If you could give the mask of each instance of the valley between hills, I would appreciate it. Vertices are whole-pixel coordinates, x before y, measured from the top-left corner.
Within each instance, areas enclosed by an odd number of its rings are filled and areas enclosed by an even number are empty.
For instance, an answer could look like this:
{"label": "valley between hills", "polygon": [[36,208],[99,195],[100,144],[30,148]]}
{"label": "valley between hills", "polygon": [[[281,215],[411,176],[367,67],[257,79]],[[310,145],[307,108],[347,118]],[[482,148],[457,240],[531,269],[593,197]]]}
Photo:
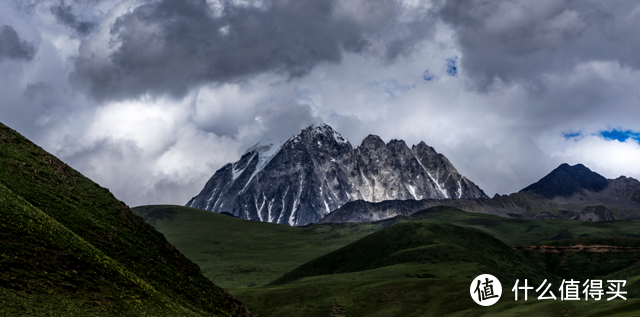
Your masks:
{"label": "valley between hills", "polygon": [[[630,178],[607,179],[581,165],[562,165],[538,182],[514,194],[489,198],[468,179],[458,174],[447,159],[424,146],[412,149],[400,142],[381,143],[373,139],[359,152],[343,152],[342,162],[351,162],[348,168],[334,164],[329,155],[303,156],[313,160],[321,158],[324,168],[312,170],[270,168],[271,159],[282,167],[288,158],[277,153],[294,154],[308,151],[292,140],[289,152],[249,151],[241,161],[223,167],[201,193],[223,188],[238,197],[229,212],[168,205],[129,207],[103,188],[6,126],[0,124],[0,303],[0,315],[121,316],[439,316],[637,316],[640,312],[640,226],[638,220],[638,181]],[[537,293],[529,291],[529,301],[515,300],[512,285],[525,279],[535,286],[547,280],[558,297],[562,279],[625,280],[626,300],[537,300]],[[482,307],[473,302],[468,289],[472,279],[481,274],[494,274],[503,285],[503,296],[494,306]],[[298,135],[320,145],[332,142],[340,149],[347,142],[325,126],[312,126]],[[280,185],[259,183],[276,175],[295,175],[281,178],[300,185],[291,193]],[[278,210],[264,209],[270,199],[266,194],[283,196]],[[335,192],[330,213],[315,212],[314,205],[327,207],[331,190]],[[318,180],[322,194],[305,191]],[[394,179],[395,171],[409,171],[410,178]],[[393,151],[405,153],[402,161],[394,161]],[[438,164],[423,164],[428,157],[437,159]],[[350,174],[359,185],[348,188]],[[309,197],[312,204],[303,205],[298,198]],[[260,152],[272,155],[269,160],[261,160]],[[308,175],[308,183],[300,182],[300,175]],[[263,193],[262,202],[252,193]],[[384,187],[369,186],[373,180]],[[204,202],[195,198],[188,205]]]}
{"label": "valley between hills", "polygon": [[[408,216],[399,216],[375,222],[314,224],[302,227],[294,227],[244,220],[187,207],[165,205],[136,207],[132,210],[165,235],[169,241],[202,268],[203,274],[246,304],[252,312],[262,316],[495,316],[636,316],[640,310],[640,240],[637,221],[620,221],[599,223],[562,219],[507,219],[493,215],[466,212],[456,208],[445,206],[425,209]],[[627,279],[628,301],[514,301],[513,293],[508,292],[516,280],[525,278],[537,285],[546,279],[559,286],[562,279]],[[468,286],[473,277],[486,272],[498,277],[503,285],[503,298],[493,307],[480,307],[469,298]],[[585,249],[569,252],[562,249],[578,245],[607,246],[605,251]],[[544,252],[555,248],[562,252]]]}

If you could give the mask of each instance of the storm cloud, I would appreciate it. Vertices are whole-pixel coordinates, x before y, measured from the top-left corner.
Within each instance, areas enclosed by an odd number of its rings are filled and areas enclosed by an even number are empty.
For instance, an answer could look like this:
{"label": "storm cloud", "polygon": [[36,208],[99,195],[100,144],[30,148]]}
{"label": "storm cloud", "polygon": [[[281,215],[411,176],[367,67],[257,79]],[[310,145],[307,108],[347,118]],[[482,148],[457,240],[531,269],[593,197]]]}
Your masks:
{"label": "storm cloud", "polygon": [[[377,54],[390,61],[407,52],[417,42],[431,35],[434,21],[426,11],[408,12],[399,1],[355,1],[315,0],[305,1],[277,0],[237,5],[227,1],[211,2],[200,0],[162,0],[145,2],[102,26],[102,33],[82,44],[72,79],[76,85],[82,87],[98,100],[135,97],[145,94],[183,96],[193,87],[205,83],[237,82],[260,73],[271,72],[284,75],[291,79],[306,75],[316,65],[324,63],[340,63],[345,52]],[[397,21],[401,17],[407,21]]]}
{"label": "storm cloud", "polygon": [[75,29],[78,33],[82,35],[86,35],[92,31],[95,27],[95,23],[86,21],[81,21],[72,11],[72,5],[66,5],[64,1],[60,1],[60,3],[51,6],[50,10],[55,16],[57,21],[62,24]]}
{"label": "storm cloud", "polygon": [[14,29],[14,28],[8,25],[4,25],[0,27],[0,61],[7,59],[29,61],[33,60],[36,50],[33,44],[21,39],[18,34]]}
{"label": "storm cloud", "polygon": [[640,39],[637,35],[637,31],[640,27],[638,4],[632,1],[590,1],[522,0],[518,1],[452,0],[446,2],[439,11],[439,17],[453,27],[463,56],[462,65],[467,73],[475,79],[479,88],[486,89],[494,85],[517,83],[535,89],[545,88],[544,77],[551,74],[566,73],[582,63],[593,61],[608,61],[636,69],[640,68]]}
{"label": "storm cloud", "polygon": [[[106,188],[128,204],[183,204],[198,192],[217,169],[238,159],[249,147],[264,138],[282,142],[312,120],[327,122],[356,146],[369,134],[379,135],[383,140],[402,139],[410,145],[424,141],[446,156],[462,174],[477,183],[488,195],[513,193],[534,182],[562,163],[581,163],[611,179],[623,175],[640,178],[640,120],[640,37],[640,5],[633,1],[433,0],[312,0],[308,1],[274,0],[0,0],[0,119]],[[621,132],[630,137],[610,137]]]}

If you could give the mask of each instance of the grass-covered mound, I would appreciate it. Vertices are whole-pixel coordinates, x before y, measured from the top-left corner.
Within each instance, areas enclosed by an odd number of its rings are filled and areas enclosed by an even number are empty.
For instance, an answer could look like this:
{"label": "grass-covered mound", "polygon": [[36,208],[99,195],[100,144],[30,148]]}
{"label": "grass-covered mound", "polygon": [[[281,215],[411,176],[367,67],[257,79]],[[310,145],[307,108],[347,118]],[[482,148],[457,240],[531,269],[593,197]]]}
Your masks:
{"label": "grass-covered mound", "polygon": [[481,231],[498,239],[509,245],[529,245],[534,243],[558,241],[575,238],[600,238],[639,237],[640,221],[587,222],[565,219],[557,219],[541,220],[504,218],[499,216],[479,213],[470,213],[456,208],[440,206],[419,211],[409,216],[401,216],[385,220],[394,223],[415,220],[435,220]]}
{"label": "grass-covered mound", "polygon": [[[438,316],[446,315],[473,316],[485,315],[494,316],[637,316],[640,306],[639,299],[585,302],[522,300],[515,302],[510,291],[514,281],[509,281],[510,265],[532,284],[540,284],[536,277],[550,279],[557,293],[561,277],[535,255],[528,254],[529,261],[518,255],[522,251],[505,249],[505,245],[519,247],[538,245],[574,243],[564,239],[579,239],[583,242],[598,243],[605,241],[631,246],[640,226],[636,221],[589,223],[563,219],[543,220],[521,219],[506,219],[498,216],[467,212],[451,207],[433,207],[408,216],[401,216],[371,223],[336,223],[294,227],[239,219],[206,211],[177,206],[144,206],[132,209],[166,236],[169,241],[188,257],[202,267],[205,275],[243,301],[256,315],[265,316]],[[316,272],[322,275],[306,275],[285,284],[262,286],[272,280],[359,240],[363,240],[399,224],[411,223],[418,219],[433,223],[453,224],[461,228],[430,238],[436,243],[406,248],[389,236],[380,236],[381,242],[397,246],[388,253],[371,246],[372,255],[361,253],[365,258],[374,256],[380,267],[372,268],[371,262],[355,258],[345,261],[345,267],[353,265],[360,271],[337,273],[337,269]],[[484,273],[492,273],[501,279],[505,298],[489,308],[476,305],[469,296],[469,284],[474,277]],[[632,265],[602,277],[608,279],[628,278],[626,290],[633,294],[640,271],[640,265]],[[608,253],[600,258],[613,264],[628,260],[628,254]],[[575,263],[580,263],[581,255],[572,253],[566,257]],[[532,276],[526,271],[537,266],[539,271]],[[483,249],[488,246],[484,251],[469,251],[474,246]],[[408,234],[405,241],[414,243]]]}
{"label": "grass-covered mound", "polygon": [[135,207],[132,210],[162,233],[176,248],[201,267],[204,275],[221,287],[230,288],[262,286],[304,263],[355,241],[383,227],[383,224],[342,224],[300,227],[294,227],[263,222],[244,220],[203,210],[179,206],[160,205]]}
{"label": "grass-covered mound", "polygon": [[58,315],[85,315],[89,313],[125,315],[202,315],[249,316],[243,304],[204,277],[198,266],[186,258],[159,233],[137,216],[123,203],[119,201],[106,189],[99,186],[11,129],[0,123],[0,238],[0,315],[20,315],[30,313],[44,313]]}
{"label": "grass-covered mound", "polygon": [[[640,301],[636,299],[607,301],[584,301],[538,300],[536,294],[530,292],[528,301],[522,301],[522,292],[517,303],[511,290],[516,278],[529,280],[529,285],[539,285],[544,278],[552,284],[557,297],[560,281],[558,277],[526,259],[520,253],[487,234],[444,223],[432,221],[412,221],[400,223],[378,231],[344,247],[302,265],[268,286],[253,288],[233,289],[229,291],[245,302],[254,312],[263,316],[448,316],[636,316],[640,310]],[[499,302],[492,307],[482,307],[473,302],[469,293],[470,284],[475,276],[487,273],[496,276],[502,284],[503,294]]]}
{"label": "grass-covered mound", "polygon": [[406,263],[435,264],[447,266],[463,263],[477,263],[483,268],[485,273],[491,274],[505,281],[514,281],[518,278],[526,278],[543,281],[545,274],[541,269],[533,265],[519,253],[497,239],[484,233],[437,221],[411,221],[397,224],[378,231],[340,249],[308,262],[274,281],[272,285],[289,283],[305,277],[332,274],[357,272]]}
{"label": "grass-covered mound", "polygon": [[400,223],[417,220],[430,220],[448,223],[488,234],[509,245],[530,245],[538,243],[551,243],[560,239],[576,237],[596,237],[603,238],[636,236],[639,228],[638,221],[620,221],[604,223],[591,223],[563,219],[543,220],[521,219],[508,219],[493,215],[466,212],[456,208],[444,206],[429,208],[409,216],[400,216],[371,223],[333,223],[296,227],[239,219],[203,210],[180,206],[158,205],[136,207],[131,210],[164,234],[168,241],[201,267],[204,275],[223,288],[234,288],[263,286],[304,263],[345,246],[376,231]]}

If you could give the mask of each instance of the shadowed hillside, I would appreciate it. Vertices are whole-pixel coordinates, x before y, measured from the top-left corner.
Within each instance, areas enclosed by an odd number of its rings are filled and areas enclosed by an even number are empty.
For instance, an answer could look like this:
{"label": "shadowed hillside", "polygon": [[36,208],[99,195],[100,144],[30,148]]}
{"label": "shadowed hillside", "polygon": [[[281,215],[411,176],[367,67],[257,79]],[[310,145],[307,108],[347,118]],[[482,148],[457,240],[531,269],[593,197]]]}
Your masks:
{"label": "shadowed hillside", "polygon": [[527,276],[531,279],[544,279],[544,272],[501,241],[489,235],[450,224],[436,221],[426,221],[422,220],[399,223],[387,228],[378,231],[340,249],[308,262],[274,281],[270,285],[275,285],[289,283],[305,277],[320,275],[359,272],[403,263],[450,262],[474,262],[484,267],[485,271],[500,277],[504,281],[514,281],[520,276]]}
{"label": "shadowed hillside", "polygon": [[50,312],[57,314],[105,314],[128,315],[200,315],[251,316],[243,304],[205,278],[197,265],[186,258],[159,233],[132,212],[125,204],[118,200],[106,189],[93,182],[6,126],[0,124],[0,207],[2,220],[0,225],[2,240],[0,247],[0,298],[9,305],[0,305],[0,313],[11,315]]}

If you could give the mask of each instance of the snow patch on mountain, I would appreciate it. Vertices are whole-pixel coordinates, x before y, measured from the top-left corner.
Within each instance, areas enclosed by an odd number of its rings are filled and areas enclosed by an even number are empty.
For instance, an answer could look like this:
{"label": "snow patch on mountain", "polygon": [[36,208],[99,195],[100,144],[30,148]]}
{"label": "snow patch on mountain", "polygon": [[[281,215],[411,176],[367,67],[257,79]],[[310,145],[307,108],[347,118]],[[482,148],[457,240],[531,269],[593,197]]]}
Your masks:
{"label": "snow patch on mountain", "polygon": [[249,148],[237,162],[226,165],[215,173],[200,193],[188,202],[188,206],[219,212],[227,212],[239,218],[293,225],[304,225],[314,222],[350,201],[363,200],[374,202],[393,199],[416,199],[472,198],[487,197],[482,190],[459,174],[447,159],[423,142],[410,148],[402,140],[393,140],[387,143],[372,134],[363,140],[361,145],[355,148],[335,130],[324,123],[313,122],[284,142],[261,141]]}

